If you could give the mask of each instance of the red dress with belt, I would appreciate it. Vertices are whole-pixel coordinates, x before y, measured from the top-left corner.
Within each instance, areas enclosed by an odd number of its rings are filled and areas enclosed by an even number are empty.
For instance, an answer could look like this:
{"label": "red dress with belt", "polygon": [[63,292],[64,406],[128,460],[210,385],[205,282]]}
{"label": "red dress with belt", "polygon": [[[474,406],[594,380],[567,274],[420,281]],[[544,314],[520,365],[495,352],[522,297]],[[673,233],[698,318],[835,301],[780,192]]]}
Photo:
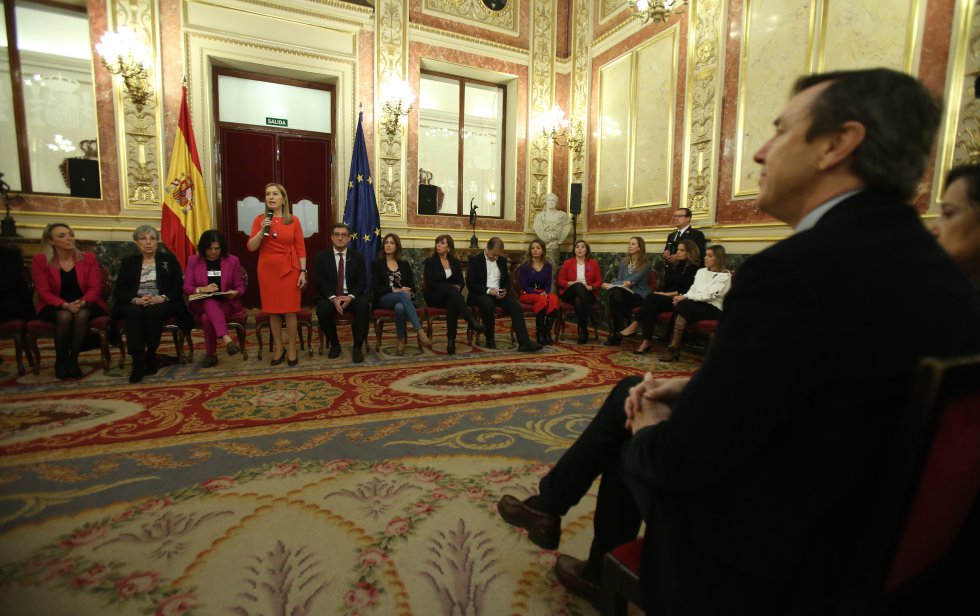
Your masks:
{"label": "red dress with belt", "polygon": [[[294,216],[291,224],[285,225],[281,217],[273,217],[269,235],[261,240],[257,270],[260,294],[261,307],[264,312],[275,314],[293,313],[299,311],[301,302],[301,290],[297,285],[300,267],[299,259],[306,257],[305,244],[302,228],[298,218]],[[260,229],[265,214],[260,214],[254,219],[250,236],[254,236]]]}

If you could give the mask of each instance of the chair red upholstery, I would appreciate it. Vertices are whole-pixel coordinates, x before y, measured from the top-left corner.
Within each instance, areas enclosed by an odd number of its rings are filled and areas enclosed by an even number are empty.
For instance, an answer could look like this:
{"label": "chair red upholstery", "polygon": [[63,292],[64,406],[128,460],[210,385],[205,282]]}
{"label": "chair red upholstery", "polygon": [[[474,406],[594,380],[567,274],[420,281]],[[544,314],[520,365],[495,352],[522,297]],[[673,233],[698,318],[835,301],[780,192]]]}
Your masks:
{"label": "chair red upholstery", "polygon": [[[305,348],[308,348],[309,356],[313,357],[312,339],[313,325],[312,309],[302,307],[297,314],[297,333],[300,351],[304,348],[303,333],[304,327],[306,330],[306,339]],[[264,347],[263,336],[263,332],[269,329],[270,335],[268,349],[270,353],[274,351],[271,333],[270,314],[265,312],[259,311],[255,317],[255,333],[258,344],[258,352],[257,359],[261,361]]]}
{"label": "chair red upholstery", "polygon": [[[559,303],[558,315],[555,326],[557,331],[556,338],[559,340],[565,340],[566,315],[574,315],[575,311],[574,305],[563,301]],[[594,303],[592,307],[593,315],[598,321],[598,303]],[[600,340],[597,326],[593,322],[593,333],[596,340]]]}
{"label": "chair red upholstery", "polygon": [[[27,348],[26,327],[26,321],[19,319],[14,319],[0,322],[0,338],[4,338],[13,340],[15,349],[15,355],[18,375],[23,376],[26,372],[23,361],[24,352]],[[28,362],[33,371],[35,366],[34,361],[33,354],[30,352],[27,353]]]}
{"label": "chair red upholstery", "polygon": [[643,543],[643,537],[620,546],[606,554],[603,565],[602,585],[600,591],[599,611],[602,616],[624,616],[627,612],[627,603],[641,604],[641,592],[639,584],[639,574]]}
{"label": "chair red upholstery", "polygon": [[[384,327],[388,323],[395,324],[395,311],[391,309],[383,309],[379,308],[372,310],[371,317],[374,326],[376,342],[375,347],[375,353],[380,350]],[[425,318],[421,309],[416,308],[416,312],[420,319]],[[418,342],[418,348],[421,353],[423,351],[421,342]]]}
{"label": "chair red upholstery", "polygon": [[[247,342],[247,336],[246,338],[248,314],[246,310],[233,314],[226,319],[227,325],[230,329],[235,331],[237,340],[240,348],[243,361],[248,359]],[[188,363],[193,362],[194,348],[192,335],[185,336],[180,339],[187,342],[188,352],[183,363]],[[194,324],[192,331],[195,329],[202,330],[202,325],[200,319],[194,316]],[[179,357],[184,357],[182,344],[178,347],[177,352]]]}
{"label": "chair red upholstery", "polygon": [[[43,337],[49,337],[53,338],[55,327],[53,323],[37,319],[31,319],[25,326],[28,353],[32,355],[33,361],[34,375],[39,374],[40,366],[40,353],[37,343],[37,339]],[[94,318],[89,321],[89,332],[98,334],[104,373],[110,369],[111,357],[108,340],[109,315]],[[105,266],[100,266],[102,278],[102,297],[107,300],[112,294],[111,279]]]}
{"label": "chair red upholstery", "polygon": [[[936,598],[927,583],[944,577],[944,568],[955,555],[956,542],[968,523],[969,515],[980,503],[980,391],[980,355],[949,360],[923,359],[913,382],[910,397],[867,517],[866,527],[845,585],[844,596],[834,613],[846,616],[890,613],[917,595],[928,603]],[[639,567],[643,539],[638,539],[614,550],[605,556],[600,603],[601,615],[625,614],[626,601],[640,604]]]}
{"label": "chair red upholstery", "polygon": [[968,516],[980,499],[980,355],[946,360],[926,358],[920,364],[903,421],[899,426],[891,455],[869,516],[861,549],[854,563],[847,597],[838,610],[842,615],[878,614],[903,605],[917,592],[927,595],[924,600],[931,605],[934,593],[928,590],[928,582],[942,579],[948,572],[943,569],[951,562],[958,537],[967,525]]}
{"label": "chair red upholstery", "polygon": [[[172,317],[163,322],[162,330],[171,334],[177,358],[180,363],[187,363],[186,359],[183,355],[182,350],[185,336],[183,331],[176,325],[176,318]],[[119,336],[119,341],[118,348],[120,352],[120,356],[119,367],[124,369],[127,352],[125,341],[125,320],[121,319],[117,321],[116,326]]]}
{"label": "chair red upholstery", "polygon": [[[425,322],[427,335],[430,340],[434,342],[433,331],[433,323],[437,321],[447,322],[447,308],[441,307],[425,306],[422,310],[422,318]],[[465,315],[459,314],[456,321],[463,320],[465,321]],[[467,324],[467,340],[470,340],[469,327]]]}
{"label": "chair red upholstery", "polygon": [[[54,324],[37,318],[26,323],[27,347],[33,358],[34,375],[39,374],[40,366],[40,353],[37,343],[38,338],[53,338],[55,328]],[[108,341],[108,331],[109,316],[102,316],[89,320],[89,331],[98,335],[104,371],[108,371],[111,363],[111,356]]]}

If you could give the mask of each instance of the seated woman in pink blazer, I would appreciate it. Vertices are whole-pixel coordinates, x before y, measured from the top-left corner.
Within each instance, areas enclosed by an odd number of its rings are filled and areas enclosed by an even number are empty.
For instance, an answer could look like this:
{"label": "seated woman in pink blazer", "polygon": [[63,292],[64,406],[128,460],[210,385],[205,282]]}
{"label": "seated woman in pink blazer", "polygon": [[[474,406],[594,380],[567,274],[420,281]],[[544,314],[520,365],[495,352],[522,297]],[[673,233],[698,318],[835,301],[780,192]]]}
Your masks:
{"label": "seated woman in pink blazer", "polygon": [[188,305],[191,312],[198,318],[204,331],[206,352],[203,367],[214,367],[217,363],[217,341],[220,337],[229,356],[236,354],[241,350],[228,334],[227,318],[243,310],[240,297],[245,291],[244,279],[239,259],[229,254],[226,240],[218,230],[208,230],[203,233],[197,245],[198,255],[191,256],[188,261],[184,278],[184,292],[188,296],[199,293],[228,292],[229,294],[190,301]]}
{"label": "seated woman in pink blazer", "polygon": [[57,378],[77,378],[83,376],[77,358],[89,330],[90,319],[107,315],[108,307],[102,296],[103,284],[102,272],[95,254],[80,251],[76,248],[74,231],[65,223],[49,223],[43,231],[41,240],[42,252],[34,255],[32,265],[33,278],[38,297],[37,318],[55,324],[54,340],[56,352],[55,371]]}

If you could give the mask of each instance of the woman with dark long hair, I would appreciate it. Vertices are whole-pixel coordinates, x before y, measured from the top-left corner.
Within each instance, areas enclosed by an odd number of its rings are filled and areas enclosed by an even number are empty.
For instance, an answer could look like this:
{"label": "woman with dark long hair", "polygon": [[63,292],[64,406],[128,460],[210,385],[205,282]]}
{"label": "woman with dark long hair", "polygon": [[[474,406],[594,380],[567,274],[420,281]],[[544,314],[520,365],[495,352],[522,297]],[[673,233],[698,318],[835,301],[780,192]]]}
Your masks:
{"label": "woman with dark long hair", "polygon": [[411,266],[402,256],[402,248],[400,237],[393,233],[389,233],[382,239],[382,249],[372,267],[372,289],[376,308],[394,310],[397,340],[396,352],[399,356],[404,354],[407,337],[407,329],[406,322],[410,322],[420,345],[431,348],[431,343],[421,325],[413,299],[416,293],[416,287]]}
{"label": "woman with dark long hair", "polygon": [[539,239],[534,239],[530,243],[523,261],[517,271],[517,277],[520,290],[519,301],[523,304],[530,304],[536,315],[536,335],[538,344],[552,344],[551,332],[554,326],[556,314],[560,301],[558,297],[551,290],[554,278],[552,266],[547,257],[545,243]]}
{"label": "woman with dark long hair", "polygon": [[948,174],[945,180],[945,192],[939,217],[932,226],[932,231],[939,243],[955,262],[956,261],[980,289],[980,165],[955,166]]}
{"label": "woman with dark long hair", "polygon": [[484,329],[481,323],[476,320],[466,305],[466,301],[462,294],[465,283],[460,262],[455,256],[453,238],[447,234],[436,236],[433,254],[424,261],[424,297],[427,305],[447,309],[447,354],[455,354],[455,341],[457,330],[457,319],[461,316],[466,319],[470,327],[479,333]]}
{"label": "woman with dark long hair", "polygon": [[680,356],[680,345],[686,325],[699,321],[717,319],[721,316],[723,300],[731,287],[731,272],[726,269],[726,251],[722,245],[712,245],[707,248],[705,258],[705,267],[698,270],[693,283],[687,292],[673,297],[674,313],[669,331],[672,331],[672,338],[667,350],[667,354],[661,357],[662,361],[677,361]]}

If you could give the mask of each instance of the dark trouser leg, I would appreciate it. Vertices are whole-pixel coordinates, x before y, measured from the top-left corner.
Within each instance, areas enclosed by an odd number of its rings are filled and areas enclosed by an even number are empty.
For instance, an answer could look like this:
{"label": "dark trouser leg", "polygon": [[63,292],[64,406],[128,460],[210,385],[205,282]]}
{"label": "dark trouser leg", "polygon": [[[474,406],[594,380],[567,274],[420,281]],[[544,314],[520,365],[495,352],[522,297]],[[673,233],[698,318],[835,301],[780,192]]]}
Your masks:
{"label": "dark trouser leg", "polygon": [[638,318],[642,325],[642,334],[643,338],[649,340],[653,339],[658,316],[660,312],[669,311],[672,309],[672,298],[667,296],[651,294],[645,298]]}
{"label": "dark trouser leg", "polygon": [[160,304],[151,305],[143,309],[144,342],[148,353],[155,353],[160,344],[163,323],[168,319],[176,315],[178,309],[178,305],[176,301],[167,301]]}
{"label": "dark trouser leg", "polygon": [[510,318],[515,336],[520,345],[530,340],[522,310],[518,302],[509,296],[500,300],[496,300],[496,304],[501,307]]}
{"label": "dark trouser leg", "polygon": [[485,331],[485,337],[488,342],[494,340],[495,322],[495,312],[496,302],[488,295],[485,294],[481,295],[471,295],[469,299],[471,305],[475,306],[479,310]]}
{"label": "dark trouser leg", "polygon": [[129,354],[135,356],[138,352],[141,356],[145,348],[145,327],[143,319],[145,308],[141,306],[137,306],[130,303],[122,306],[120,310],[123,316],[125,323],[126,343]]}
{"label": "dark trouser leg", "polygon": [[539,484],[539,496],[533,498],[529,504],[536,509],[556,515],[562,516],[586,494],[596,477],[602,475],[594,519],[595,530],[587,571],[598,577],[603,556],[607,551],[634,538],[639,528],[641,517],[622,472],[621,453],[631,434],[625,427],[624,405],[630,388],[641,381],[642,377],[627,377],[620,381],[609,394],[591,423]]}
{"label": "dark trouser leg", "polygon": [[335,318],[337,314],[334,303],[330,299],[324,298],[318,298],[316,306],[317,314],[320,327],[330,346],[339,346],[339,339],[337,334]]}
{"label": "dark trouser leg", "polygon": [[369,324],[371,307],[370,306],[369,295],[363,294],[354,298],[347,307],[347,311],[351,312],[353,316],[352,331],[355,346],[362,344],[366,340]]}
{"label": "dark trouser leg", "polygon": [[562,296],[562,300],[573,305],[575,309],[575,313],[580,335],[588,330],[588,321],[595,298],[582,284],[575,284],[568,288]]}

